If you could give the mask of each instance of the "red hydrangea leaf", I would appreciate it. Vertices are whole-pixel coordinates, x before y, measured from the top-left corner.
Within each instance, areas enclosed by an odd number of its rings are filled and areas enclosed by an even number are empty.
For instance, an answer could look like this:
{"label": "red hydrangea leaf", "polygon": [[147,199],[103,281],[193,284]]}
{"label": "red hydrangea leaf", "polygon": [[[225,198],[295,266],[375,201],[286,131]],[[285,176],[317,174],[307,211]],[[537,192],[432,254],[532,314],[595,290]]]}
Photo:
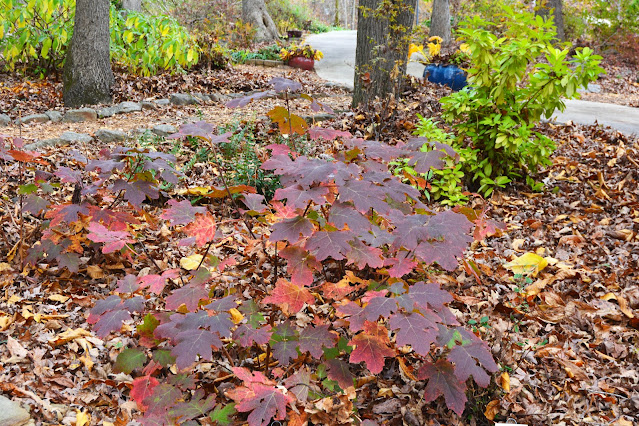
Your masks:
{"label": "red hydrangea leaf", "polygon": [[351,252],[352,248],[349,242],[353,238],[353,234],[350,232],[334,232],[320,231],[314,233],[307,241],[304,248],[312,252],[313,252],[318,261],[322,261],[329,257],[333,258],[335,260],[340,260],[345,259],[347,255]]}
{"label": "red hydrangea leaf", "polygon": [[268,83],[272,85],[274,89],[277,93],[288,92],[296,92],[302,89],[302,84],[296,81],[282,77],[273,77]]}
{"label": "red hydrangea leaf", "polygon": [[346,225],[348,225],[349,229],[362,233],[371,229],[371,225],[370,220],[359,212],[348,203],[343,203],[337,202],[332,205],[329,216],[329,221],[337,227],[341,229]]}
{"label": "red hydrangea leaf", "polygon": [[365,362],[369,370],[374,374],[380,373],[384,366],[384,357],[395,357],[395,351],[390,348],[390,340],[388,336],[388,332],[386,328],[374,322],[366,321],[364,324],[364,330],[353,338],[348,344],[355,347],[348,360],[352,363]]}
{"label": "red hydrangea leaf", "polygon": [[54,173],[54,175],[60,178],[61,182],[66,183],[73,183],[82,182],[82,175],[80,172],[64,166],[60,166]]}
{"label": "red hydrangea leaf", "polygon": [[430,346],[435,340],[437,336],[437,325],[433,322],[418,313],[401,313],[392,316],[389,321],[390,328],[396,330],[396,344],[402,346],[409,345],[419,354],[426,357],[430,351]]}
{"label": "red hydrangea leaf", "polygon": [[296,313],[300,311],[304,305],[306,303],[310,305],[315,301],[314,297],[307,288],[296,285],[280,277],[277,282],[275,288],[270,295],[263,299],[263,303],[272,303],[278,305],[286,313]]}
{"label": "red hydrangea leaf", "polygon": [[303,186],[308,187],[314,184],[321,183],[326,183],[330,182],[338,169],[337,164],[320,159],[309,159],[305,157],[299,157],[295,161],[291,170],[285,171],[285,174],[295,175],[298,178],[297,183]]}
{"label": "red hydrangea leaf", "polygon": [[341,314],[345,316],[349,316],[349,327],[350,331],[355,332],[363,329],[365,321],[364,308],[351,301],[347,301],[344,303],[336,306],[337,311]]}
{"label": "red hydrangea leaf", "polygon": [[137,281],[137,277],[131,274],[127,274],[124,278],[117,281],[118,286],[116,290],[119,293],[133,293],[138,290],[140,286]]}
{"label": "red hydrangea leaf", "polygon": [[137,368],[142,368],[147,358],[146,354],[142,351],[138,349],[132,348],[127,348],[118,354],[114,367],[114,371],[117,373],[122,372],[126,374],[130,374],[134,370]]}
{"label": "red hydrangea leaf", "polygon": [[427,224],[431,216],[427,215],[409,215],[394,219],[395,228],[392,234],[395,238],[393,245],[398,248],[404,248],[408,250],[413,250],[418,246],[419,242],[427,239],[429,235],[427,228]]}
{"label": "red hydrangea leaf", "polygon": [[294,161],[286,154],[278,154],[274,152],[271,158],[270,158],[264,162],[261,167],[264,170],[270,170],[279,175],[284,174],[288,170],[294,167]]}
{"label": "red hydrangea leaf", "polygon": [[384,266],[388,267],[389,265],[388,271],[389,275],[394,278],[400,278],[409,273],[417,266],[417,263],[413,261],[413,257],[408,257],[409,253],[405,251],[400,251],[397,256],[393,258],[389,258],[384,261]]}
{"label": "red hydrangea leaf", "polygon": [[170,310],[174,310],[178,308],[183,304],[185,305],[188,311],[192,312],[196,310],[201,299],[207,299],[209,293],[206,287],[194,283],[190,283],[182,287],[173,291],[166,299],[166,308]]}
{"label": "red hydrangea leaf", "polygon": [[424,152],[419,151],[415,152],[410,155],[410,159],[408,164],[413,167],[416,172],[421,173],[427,173],[432,169],[430,168],[440,169],[445,165],[443,158],[447,156],[444,152],[437,150],[432,151]]}
{"label": "red hydrangea leaf", "polygon": [[266,204],[264,203],[265,199],[263,195],[259,194],[248,193],[243,195],[243,202],[249,211],[252,211],[260,213],[265,211],[267,208]]}
{"label": "red hydrangea leaf", "polygon": [[427,362],[419,369],[417,376],[421,380],[429,379],[425,389],[424,397],[426,402],[431,402],[441,395],[444,396],[447,406],[460,416],[462,415],[467,399],[465,393],[466,387],[464,382],[460,382],[454,373],[454,368],[451,363],[443,359],[440,359],[434,364]]}
{"label": "red hydrangea leaf", "polygon": [[287,266],[288,272],[291,276],[291,281],[295,284],[308,286],[313,283],[313,271],[321,270],[321,263],[317,261],[315,257],[306,251],[296,246],[289,246],[279,252],[280,257],[287,260]]}
{"label": "red hydrangea leaf", "polygon": [[277,189],[273,198],[275,200],[280,200],[287,199],[287,206],[295,208],[304,209],[311,201],[317,205],[321,205],[326,204],[327,201],[325,197],[329,194],[328,188],[324,186],[320,186],[307,189],[304,188],[299,185]]}
{"label": "red hydrangea leaf", "polygon": [[62,253],[56,257],[59,267],[62,268],[66,267],[70,272],[75,273],[79,272],[80,260],[80,256],[76,253]]}
{"label": "red hydrangea leaf", "polygon": [[299,348],[302,353],[307,351],[314,357],[319,359],[323,354],[322,347],[329,348],[334,348],[337,336],[329,331],[329,325],[320,325],[315,327],[309,326],[305,327],[301,332],[299,338]]}
{"label": "red hydrangea leaf", "polygon": [[441,309],[445,303],[450,303],[453,299],[450,293],[441,289],[439,284],[434,283],[426,284],[422,281],[421,281],[409,287],[409,295],[415,303],[421,306],[429,306],[435,309]]}
{"label": "red hydrangea leaf", "polygon": [[367,264],[372,268],[379,268],[383,266],[382,253],[381,249],[365,245],[360,239],[356,239],[350,242],[350,244],[352,249],[348,255],[348,260],[347,264],[355,264],[360,270],[365,268]]}
{"label": "red hydrangea leaf", "polygon": [[397,301],[393,298],[389,297],[385,297],[375,297],[370,300],[364,309],[364,314],[365,318],[369,321],[374,322],[378,320],[380,316],[384,318],[388,318],[392,312],[397,311],[398,307]]}
{"label": "red hydrangea leaf", "polygon": [[42,211],[48,207],[49,203],[47,200],[34,194],[30,194],[25,198],[25,202],[23,206],[23,210],[32,214],[37,215]]}
{"label": "red hydrangea leaf", "polygon": [[490,376],[485,372],[487,371],[492,373],[497,372],[498,368],[486,344],[470,332],[464,332],[464,338],[461,344],[453,347],[449,354],[447,359],[455,364],[455,375],[460,381],[464,382],[472,375],[476,383],[483,387],[487,387],[490,383]]}
{"label": "red hydrangea leaf", "polygon": [[147,407],[148,412],[155,414],[161,414],[166,412],[167,408],[173,405],[182,395],[178,389],[169,384],[160,384],[153,389],[153,393],[142,401]]}
{"label": "red hydrangea leaf", "polygon": [[50,227],[55,227],[63,221],[69,224],[74,222],[78,220],[78,214],[87,215],[89,211],[86,205],[70,204],[63,204],[59,205],[53,206],[45,213],[45,218],[51,219]]}
{"label": "red hydrangea leaf", "polygon": [[180,423],[193,419],[205,416],[215,407],[215,395],[211,395],[205,399],[203,392],[198,392],[187,402],[179,403],[169,411],[170,416],[179,418]]}
{"label": "red hydrangea leaf", "polygon": [[126,310],[118,309],[116,310],[108,311],[100,316],[93,328],[98,337],[104,338],[112,332],[115,332],[120,330],[124,321],[132,320],[131,314]]}
{"label": "red hydrangea leaf", "polygon": [[284,384],[287,389],[292,393],[293,393],[298,401],[303,402],[308,400],[309,391],[311,388],[311,375],[308,368],[302,368],[296,372],[296,373],[284,380]]}
{"label": "red hydrangea leaf", "polygon": [[121,249],[128,243],[133,243],[135,242],[127,231],[111,231],[101,224],[93,222],[89,224],[88,229],[90,232],[87,236],[91,241],[105,243],[102,249],[103,253],[107,254]]}
{"label": "red hydrangea leaf", "polygon": [[159,381],[155,378],[150,376],[143,376],[134,379],[132,387],[130,393],[131,398],[137,403],[139,407],[145,410],[148,408],[148,405],[143,402],[146,398],[153,394],[154,389],[159,385]]}
{"label": "red hydrangea leaf", "polygon": [[197,214],[195,221],[186,226],[183,230],[189,237],[195,237],[196,244],[201,247],[215,239],[216,225],[215,218],[209,213]]}
{"label": "red hydrangea leaf", "polygon": [[384,191],[378,186],[367,181],[361,180],[350,179],[345,184],[340,186],[340,200],[345,201],[352,201],[356,209],[364,215],[372,209],[382,213],[388,213],[390,209],[389,205],[384,201],[385,197]]}
{"label": "red hydrangea leaf", "polygon": [[276,329],[271,339],[275,342],[272,344],[274,357],[283,365],[289,365],[291,359],[295,359],[298,355],[297,351],[298,341],[298,336],[299,334],[289,321],[280,324]]}
{"label": "red hydrangea leaf", "polygon": [[249,347],[254,344],[263,345],[269,342],[272,334],[270,325],[269,325],[256,329],[246,324],[242,324],[237,328],[233,334],[233,338],[239,342],[242,347]]}
{"label": "red hydrangea leaf", "polygon": [[326,361],[327,368],[327,375],[329,379],[337,381],[337,382],[342,389],[346,389],[354,385],[353,376],[347,363],[339,359],[337,358]]}
{"label": "red hydrangea leaf", "polygon": [[259,92],[243,97],[234,99],[226,103],[225,106],[228,108],[232,108],[243,107],[247,105],[252,101],[271,96],[272,96],[276,93],[272,90],[266,90],[268,91]]}
{"label": "red hydrangea leaf", "polygon": [[244,382],[249,388],[252,383],[259,383],[269,385],[274,385],[275,382],[267,378],[264,374],[259,371],[252,371],[244,367],[233,367],[232,370],[238,379]]}
{"label": "red hydrangea leaf", "polygon": [[160,217],[161,218],[169,221],[171,225],[185,225],[193,222],[197,214],[203,214],[207,211],[205,207],[196,207],[192,206],[191,202],[187,200],[179,201],[172,199],[167,202],[170,207],[164,210]]}
{"label": "red hydrangea leaf", "polygon": [[146,198],[147,196],[151,199],[159,199],[159,191],[157,187],[154,183],[142,180],[135,181],[131,183],[119,178],[113,185],[113,191],[124,191],[124,198],[133,205],[139,207]]}
{"label": "red hydrangea leaf", "polygon": [[314,140],[321,138],[330,141],[340,137],[348,138],[352,137],[352,133],[345,131],[336,130],[332,128],[327,128],[311,127],[308,131],[309,137]]}
{"label": "red hydrangea leaf", "polygon": [[282,420],[286,419],[286,405],[295,401],[290,395],[284,395],[282,391],[272,386],[268,386],[256,383],[251,386],[251,392],[244,397],[235,407],[238,412],[251,412],[248,417],[248,422],[249,426],[266,426],[270,424],[271,419]]}
{"label": "red hydrangea leaf", "polygon": [[204,329],[191,329],[179,333],[176,338],[177,344],[172,350],[171,354],[176,357],[176,365],[179,370],[184,370],[193,364],[197,359],[197,355],[206,360],[212,361],[212,347],[219,348],[223,345],[218,334]]}
{"label": "red hydrangea leaf", "polygon": [[311,221],[306,218],[301,216],[299,216],[289,219],[285,219],[273,225],[269,240],[273,242],[282,241],[287,241],[292,244],[294,244],[301,239],[300,235],[306,238],[313,233],[314,227]]}

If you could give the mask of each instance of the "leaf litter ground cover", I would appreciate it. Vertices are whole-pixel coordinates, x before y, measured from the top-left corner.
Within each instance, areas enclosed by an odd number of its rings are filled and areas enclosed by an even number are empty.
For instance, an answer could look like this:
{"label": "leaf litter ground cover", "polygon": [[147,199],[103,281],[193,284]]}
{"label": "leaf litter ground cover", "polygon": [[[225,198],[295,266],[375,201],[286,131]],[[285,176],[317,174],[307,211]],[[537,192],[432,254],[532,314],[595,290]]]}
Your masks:
{"label": "leaf litter ground cover", "polygon": [[[563,142],[544,177],[550,191],[557,186],[557,193],[535,194],[514,187],[490,200],[492,218],[505,222],[510,228],[467,252],[468,267],[449,273],[433,273],[433,277],[456,295],[451,307],[462,324],[474,320],[477,334],[489,343],[496,361],[503,367],[487,390],[471,391],[462,420],[446,409],[441,398],[429,404],[443,388],[455,402],[463,399],[455,381],[446,386],[448,364],[427,364],[416,372],[401,359],[389,361],[379,375],[368,375],[365,369],[380,371],[377,353],[385,354],[389,339],[366,316],[393,311],[388,298],[373,294],[365,314],[344,306],[343,314],[361,316],[366,333],[355,336],[353,358],[365,360],[357,372],[357,401],[353,393],[309,400],[305,407],[314,424],[349,423],[355,407],[360,418],[373,418],[384,424],[449,424],[486,423],[485,416],[499,418],[509,414],[521,423],[540,424],[563,421],[572,424],[632,421],[637,409],[637,322],[636,251],[637,141],[592,127],[548,127],[545,131]],[[148,318],[135,330],[125,323],[123,332],[104,339],[97,337],[111,327],[108,320],[96,329],[87,311],[102,299],[92,313],[106,312],[113,322],[138,316],[134,299],[126,306],[111,295],[114,289],[124,293],[137,285],[148,286],[152,294],[175,286],[170,266],[196,269],[201,258],[185,259],[170,226],[204,212],[172,204],[165,218],[170,224],[133,224],[153,229],[138,256],[150,279],[130,280],[140,272],[130,259],[115,255],[108,243],[120,243],[117,233],[93,226],[86,239],[104,243],[100,264],[71,261],[51,267],[39,266],[22,275],[7,263],[3,263],[0,327],[7,341],[0,346],[0,385],[4,393],[29,403],[38,422],[73,424],[90,416],[92,424],[104,420],[123,425],[143,406],[152,411],[174,396],[175,387],[189,389],[187,381],[161,384],[150,374],[131,373],[146,362],[145,355],[122,351],[137,345],[133,335],[154,339],[145,331],[155,320]],[[230,365],[217,353],[208,355],[205,348],[220,344],[205,334],[196,371],[208,390],[224,400],[224,393],[238,377],[244,384],[226,395],[234,399],[252,395],[245,405],[235,407],[263,417],[279,415],[288,402],[287,395],[272,392],[272,380]],[[254,241],[221,240],[208,251],[226,262],[217,266],[216,280],[249,287],[250,281],[267,279],[272,266]],[[208,211],[186,234],[199,246],[207,244],[217,230],[226,233],[241,225],[223,198],[211,197],[202,204]],[[310,353],[333,339],[318,325],[299,338],[292,326],[279,328],[275,356],[282,361],[293,355],[289,343],[297,338]],[[505,265],[528,251],[547,258],[548,265],[534,277],[516,276]],[[188,175],[184,186],[192,189],[219,186],[220,169],[202,161]],[[77,146],[51,151],[45,158],[56,164],[72,165],[82,155],[97,160],[107,145],[83,147],[80,153],[71,153]],[[303,287],[277,282],[272,303],[287,304],[291,310],[310,299]],[[2,206],[3,229],[2,252],[10,254],[14,246],[8,237],[20,233],[14,206],[5,199]],[[203,395],[196,395],[177,411],[193,418],[213,405]],[[314,389],[304,368],[285,383],[288,390]],[[348,374],[336,360],[327,363],[331,377],[348,384]],[[395,316],[397,328],[428,329],[425,325],[406,316]],[[246,342],[264,342],[264,336],[245,326],[239,333]],[[20,182],[6,173],[2,192],[15,193]],[[399,333],[394,339],[424,352],[408,334]],[[197,295],[189,292],[168,303],[190,305]],[[188,346],[177,350],[178,364],[193,357]],[[237,320],[233,315],[252,315],[249,309],[217,316],[224,321]],[[332,143],[314,147],[315,154],[334,154]],[[207,327],[218,327],[221,337],[231,325],[207,321]],[[354,190],[350,197],[365,209],[367,200]],[[306,262],[292,250],[283,257],[290,262]],[[301,311],[293,321],[306,324],[313,319]],[[201,339],[176,333],[177,343]],[[175,162],[183,166],[193,155],[184,153]],[[469,356],[456,345],[455,361]],[[486,377],[471,369],[477,383],[486,383]],[[154,401],[146,398],[157,386],[162,387]],[[75,175],[67,170],[59,177],[72,182]],[[210,218],[232,218],[210,227]],[[174,147],[171,141],[157,147],[167,152]],[[227,311],[222,298],[213,311]],[[306,230],[291,236],[289,227],[284,239],[296,239]],[[96,194],[93,201],[118,202]],[[161,305],[161,297],[151,297],[147,303]],[[70,189],[58,197],[71,199],[74,195]],[[154,200],[137,208],[155,209]],[[27,221],[26,234],[38,231]],[[263,413],[254,411],[263,402]],[[160,276],[154,266],[166,271]],[[78,275],[67,272],[77,267]]]}

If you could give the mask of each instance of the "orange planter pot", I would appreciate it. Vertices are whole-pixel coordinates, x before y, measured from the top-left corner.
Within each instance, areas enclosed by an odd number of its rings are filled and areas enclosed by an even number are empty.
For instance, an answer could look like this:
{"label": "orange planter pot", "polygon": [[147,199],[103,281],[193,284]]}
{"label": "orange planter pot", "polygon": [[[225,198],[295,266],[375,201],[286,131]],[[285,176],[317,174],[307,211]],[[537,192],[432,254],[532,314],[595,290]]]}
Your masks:
{"label": "orange planter pot", "polygon": [[314,68],[314,59],[300,56],[296,57],[294,57],[290,59],[289,58],[288,64],[289,66],[306,70],[313,70]]}

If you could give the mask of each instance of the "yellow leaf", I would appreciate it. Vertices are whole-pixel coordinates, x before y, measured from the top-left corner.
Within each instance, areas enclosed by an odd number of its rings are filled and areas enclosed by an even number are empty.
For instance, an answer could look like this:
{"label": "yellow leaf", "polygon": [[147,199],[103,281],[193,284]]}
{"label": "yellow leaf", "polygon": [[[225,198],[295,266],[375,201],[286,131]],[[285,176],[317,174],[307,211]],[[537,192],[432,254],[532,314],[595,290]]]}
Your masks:
{"label": "yellow leaf", "polygon": [[234,324],[239,324],[244,318],[244,317],[237,309],[233,308],[229,310],[230,316],[231,314],[231,319]]}
{"label": "yellow leaf", "polygon": [[49,300],[55,301],[59,302],[64,303],[69,299],[69,297],[58,294],[53,294],[48,297]]}
{"label": "yellow leaf", "polygon": [[81,328],[75,329],[69,329],[63,332],[53,339],[49,340],[49,344],[53,346],[58,346],[62,344],[66,343],[70,341],[92,335],[89,331]]}
{"label": "yellow leaf", "polygon": [[532,253],[525,253],[525,254],[504,265],[505,268],[509,269],[514,273],[520,275],[530,275],[535,276],[548,265],[548,261],[536,254]]}
{"label": "yellow leaf", "polygon": [[485,417],[489,420],[492,421],[499,412],[500,404],[500,400],[496,399],[491,401],[487,404],[486,409],[484,413]]}
{"label": "yellow leaf", "polygon": [[409,51],[408,55],[409,59],[413,53],[421,53],[423,50],[423,45],[418,45],[411,43],[409,47]]}
{"label": "yellow leaf", "polygon": [[188,270],[195,270],[200,264],[203,258],[203,256],[197,253],[181,259],[180,260],[180,266],[185,269]]}
{"label": "yellow leaf", "polygon": [[90,424],[91,418],[90,414],[87,413],[80,410],[76,409],[76,426],[84,426]]}
{"label": "yellow leaf", "polygon": [[504,390],[506,393],[510,392],[510,380],[508,372],[503,372],[500,377],[501,381],[501,386]]}
{"label": "yellow leaf", "polygon": [[620,310],[629,318],[634,318],[633,310],[629,308],[628,301],[624,297],[620,295],[616,295],[610,292],[600,298],[607,301],[611,300],[615,300],[618,302]]}

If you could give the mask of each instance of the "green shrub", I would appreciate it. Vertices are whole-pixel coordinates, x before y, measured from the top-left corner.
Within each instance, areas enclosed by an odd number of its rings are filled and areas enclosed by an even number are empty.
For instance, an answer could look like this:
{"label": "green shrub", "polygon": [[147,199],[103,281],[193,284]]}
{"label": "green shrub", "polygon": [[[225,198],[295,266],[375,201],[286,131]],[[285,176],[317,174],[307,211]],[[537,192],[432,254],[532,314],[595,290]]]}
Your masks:
{"label": "green shrub", "polygon": [[[43,76],[61,69],[72,34],[75,9],[75,0],[32,0],[26,3],[16,0],[0,0],[0,46],[4,59],[4,67],[12,72],[19,66],[26,72],[33,72]],[[172,18],[149,15],[129,11],[125,12],[119,11],[112,4],[110,18],[112,60],[132,72],[149,75],[164,69],[177,70],[190,67],[198,62],[199,56],[198,46],[192,36]]]}
{"label": "green shrub", "polygon": [[195,38],[190,35],[185,28],[179,25],[175,19],[164,16],[156,16],[128,11],[119,11],[111,7],[111,45],[112,59],[116,62],[121,64],[133,72],[145,75],[154,74],[163,69],[170,70],[179,70],[188,68],[198,63],[200,53]]}
{"label": "green shrub", "polygon": [[26,6],[22,0],[0,0],[0,49],[4,58],[4,67],[12,72],[17,66],[44,76],[61,68],[65,57],[67,45],[72,35],[75,0],[47,0],[29,1]]}
{"label": "green shrub", "polygon": [[563,110],[565,106],[562,98],[578,97],[577,89],[596,79],[603,70],[599,65],[601,59],[588,48],[578,49],[573,59],[568,59],[569,47],[555,48],[552,43],[555,36],[553,24],[527,12],[514,12],[511,8],[505,7],[496,24],[475,16],[461,23],[459,34],[469,46],[471,66],[468,72],[469,87],[442,99],[444,119],[455,127],[460,145],[467,136],[471,142],[469,146],[477,152],[477,163],[470,169],[466,166],[465,173],[474,170],[472,181],[479,186],[479,192],[489,196],[494,187],[537,171],[538,167],[550,164],[549,158],[555,148],[554,141],[532,130],[543,116],[549,116],[557,109]]}

